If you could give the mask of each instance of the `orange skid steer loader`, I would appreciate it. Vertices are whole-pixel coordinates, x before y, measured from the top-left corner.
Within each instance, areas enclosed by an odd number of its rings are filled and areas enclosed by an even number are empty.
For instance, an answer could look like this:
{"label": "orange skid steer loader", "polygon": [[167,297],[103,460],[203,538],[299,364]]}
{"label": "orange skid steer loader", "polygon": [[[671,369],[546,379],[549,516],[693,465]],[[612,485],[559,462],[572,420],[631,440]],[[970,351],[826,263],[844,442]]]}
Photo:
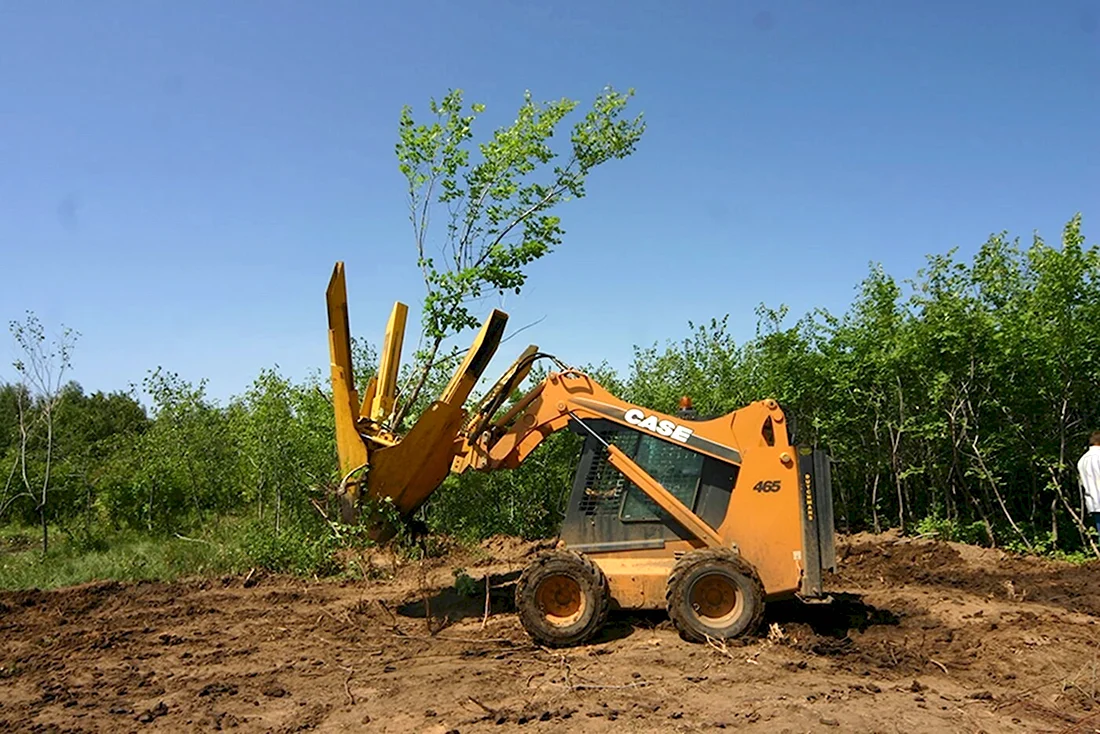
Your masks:
{"label": "orange skid steer loader", "polygon": [[[792,444],[786,417],[775,400],[760,400],[723,416],[699,420],[665,414],[618,399],[581,371],[569,368],[530,345],[472,409],[463,407],[499,344],[508,316],[494,309],[444,391],[402,436],[391,424],[407,307],[396,303],[386,330],[377,374],[359,397],[353,379],[344,266],[337,262],[327,292],[332,385],[337,444],[342,471],[341,503],[345,521],[354,521],[362,498],[390,502],[403,519],[413,515],[451,472],[507,470],[517,467],[553,432],[569,429],[585,437],[557,548],[533,558],[518,579],[514,598],[521,623],[534,640],[549,646],[577,645],[589,639],[602,627],[609,609],[665,609],[685,640],[726,639],[753,632],[762,619],[765,602],[785,598],[822,599],[823,572],[836,566],[829,461],[822,451]],[[498,416],[539,358],[551,358],[559,368]]]}

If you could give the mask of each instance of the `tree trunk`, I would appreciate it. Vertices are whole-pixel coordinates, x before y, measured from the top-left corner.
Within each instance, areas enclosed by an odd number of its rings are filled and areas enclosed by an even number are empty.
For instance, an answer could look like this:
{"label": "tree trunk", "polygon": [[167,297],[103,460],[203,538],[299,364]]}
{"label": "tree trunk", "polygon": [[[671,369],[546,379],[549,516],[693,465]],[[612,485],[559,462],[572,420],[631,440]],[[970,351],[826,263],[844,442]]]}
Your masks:
{"label": "tree trunk", "polygon": [[878,487],[880,478],[880,474],[876,471],[874,478],[871,494],[871,499],[874,531],[876,534],[881,533],[881,529],[880,522],[877,510],[878,492]]}
{"label": "tree trunk", "polygon": [[[871,496],[873,523],[874,530],[876,534],[881,533],[881,526],[878,514],[878,486],[880,479],[880,471],[876,468]],[[875,411],[875,420],[872,426],[872,434],[875,440],[876,447],[879,445],[880,435],[879,429],[880,419],[878,408],[876,404]]]}
{"label": "tree trunk", "polygon": [[904,534],[906,528],[905,519],[905,504],[903,486],[900,463],[898,455],[901,434],[900,430],[896,431],[890,426],[891,454],[890,460],[891,468],[894,479],[898,505],[897,509],[898,513],[899,530]]}
{"label": "tree trunk", "polygon": [[47,408],[46,418],[47,426],[47,445],[46,460],[40,500],[40,515],[42,530],[42,552],[44,557],[48,552],[48,532],[47,499],[52,457],[52,437],[53,433],[52,408]]}
{"label": "tree trunk", "polygon": [[1058,499],[1057,496],[1052,499],[1051,506],[1051,542],[1052,548],[1057,548],[1059,538],[1058,537],[1058,526],[1057,513]]}
{"label": "tree trunk", "polygon": [[972,493],[966,492],[964,487],[964,495],[969,498],[974,508],[983,524],[986,534],[989,546],[995,548],[997,544],[995,536],[993,532],[992,524],[984,507]]}
{"label": "tree trunk", "polygon": [[153,513],[154,491],[154,482],[151,481],[149,487],[147,507],[147,528],[151,533],[153,529]]}
{"label": "tree trunk", "polygon": [[[1077,514],[1062,490],[1060,485],[1055,484],[1057,495],[1056,500],[1061,502],[1077,528],[1083,545],[1088,545],[1096,556],[1100,559],[1100,548],[1093,542],[1085,525],[1083,519],[1085,517],[1083,510],[1081,515]],[[1047,469],[1053,474],[1052,469]]]}
{"label": "tree trunk", "polygon": [[431,372],[439,348],[443,340],[441,337],[436,337],[433,341],[429,354],[414,386],[408,397],[402,403],[395,414],[392,429],[397,432],[402,421],[416,401]]}
{"label": "tree trunk", "polygon": [[999,505],[1004,515],[1012,528],[1028,550],[1030,552],[1034,552],[1034,548],[1031,542],[1018,526],[1011,514],[1001,494],[995,479],[987,467],[983,459],[976,439],[972,437],[971,442],[975,458],[978,462],[983,474]]}

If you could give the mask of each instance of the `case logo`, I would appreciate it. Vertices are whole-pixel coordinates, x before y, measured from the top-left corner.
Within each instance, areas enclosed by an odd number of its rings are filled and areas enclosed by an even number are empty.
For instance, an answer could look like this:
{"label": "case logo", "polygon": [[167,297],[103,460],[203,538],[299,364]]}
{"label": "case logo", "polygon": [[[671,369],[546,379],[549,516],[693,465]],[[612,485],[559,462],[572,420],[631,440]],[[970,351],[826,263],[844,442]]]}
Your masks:
{"label": "case logo", "polygon": [[686,442],[693,434],[693,430],[668,420],[663,420],[654,415],[647,416],[643,411],[635,408],[626,411],[624,418],[626,422],[665,437],[669,437],[680,442]]}

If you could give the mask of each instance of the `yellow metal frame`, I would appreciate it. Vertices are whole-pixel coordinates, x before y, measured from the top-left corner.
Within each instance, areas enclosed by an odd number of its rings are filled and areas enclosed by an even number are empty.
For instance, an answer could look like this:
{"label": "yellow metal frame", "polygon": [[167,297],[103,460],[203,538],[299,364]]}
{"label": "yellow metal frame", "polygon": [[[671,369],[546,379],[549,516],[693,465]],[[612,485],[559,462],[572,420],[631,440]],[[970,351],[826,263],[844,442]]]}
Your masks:
{"label": "yellow metal frame", "polygon": [[372,402],[369,414],[370,420],[380,423],[387,421],[394,410],[398,373],[408,310],[406,305],[400,302],[395,302],[386,328],[377,376],[377,390]]}
{"label": "yellow metal frame", "polygon": [[328,334],[330,357],[330,373],[338,455],[342,473],[346,475],[365,465],[368,459],[366,446],[359,437],[356,425],[356,417],[361,410],[356,390],[351,356],[350,333],[344,263],[337,261],[326,294],[329,327]]}
{"label": "yellow metal frame", "polygon": [[369,381],[361,398],[357,393],[351,355],[351,337],[344,262],[336,262],[326,294],[328,316],[331,383],[338,458],[343,479],[341,485],[344,521],[354,521],[361,496],[378,500],[391,499],[403,516],[414,512],[446,476],[461,445],[459,438],[467,419],[463,406],[500,344],[508,315],[495,309],[481,327],[465,357],[438,400],[432,403],[404,437],[396,434],[396,428],[385,425],[394,413],[398,377],[408,311],[406,304],[395,302],[388,321],[376,376]]}

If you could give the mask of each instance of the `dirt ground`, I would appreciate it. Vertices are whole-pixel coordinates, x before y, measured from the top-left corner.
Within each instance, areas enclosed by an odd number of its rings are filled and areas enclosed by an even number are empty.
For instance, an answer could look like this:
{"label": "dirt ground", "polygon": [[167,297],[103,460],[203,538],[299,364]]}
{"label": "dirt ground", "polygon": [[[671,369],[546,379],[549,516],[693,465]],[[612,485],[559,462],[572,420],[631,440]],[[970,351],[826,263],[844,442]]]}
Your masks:
{"label": "dirt ground", "polygon": [[[479,551],[396,567],[386,558],[374,558],[373,581],[313,582],[259,574],[175,583],[93,584],[56,591],[0,593],[0,730],[21,732],[268,731],[476,732],[504,730],[686,732],[734,729],[752,732],[1100,732],[1100,564],[1082,567],[1016,558],[996,551],[890,536],[857,536],[841,539],[839,572],[829,578],[832,605],[772,604],[761,636],[723,649],[683,642],[663,615],[615,615],[596,643],[560,652],[533,647],[510,609],[513,581],[534,546],[505,539],[488,540]],[[478,588],[456,590],[455,568],[464,568]],[[490,577],[490,615],[485,617],[484,576]]]}

